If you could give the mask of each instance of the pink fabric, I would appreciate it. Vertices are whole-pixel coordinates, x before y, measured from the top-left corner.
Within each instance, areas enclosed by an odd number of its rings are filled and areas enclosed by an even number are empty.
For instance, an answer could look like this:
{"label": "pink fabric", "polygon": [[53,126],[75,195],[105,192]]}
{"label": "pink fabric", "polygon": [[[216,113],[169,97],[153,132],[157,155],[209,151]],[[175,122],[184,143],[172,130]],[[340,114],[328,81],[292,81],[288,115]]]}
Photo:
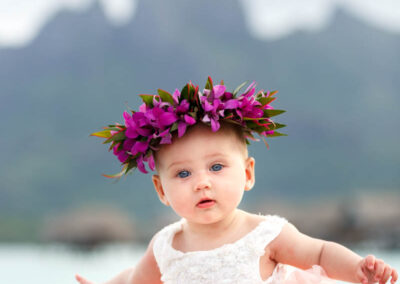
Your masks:
{"label": "pink fabric", "polygon": [[329,278],[322,267],[315,265],[313,267],[307,270],[303,270],[297,269],[287,274],[283,283],[286,284],[325,284],[338,283],[334,280]]}

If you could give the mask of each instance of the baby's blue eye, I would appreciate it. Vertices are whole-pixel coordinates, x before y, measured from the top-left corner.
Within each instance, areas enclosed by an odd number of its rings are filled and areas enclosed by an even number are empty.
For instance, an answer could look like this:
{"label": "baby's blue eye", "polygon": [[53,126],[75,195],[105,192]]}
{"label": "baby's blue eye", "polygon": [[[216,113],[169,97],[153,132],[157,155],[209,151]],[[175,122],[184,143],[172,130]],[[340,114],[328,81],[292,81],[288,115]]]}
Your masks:
{"label": "baby's blue eye", "polygon": [[185,170],[181,171],[178,173],[178,175],[180,178],[185,178],[189,176],[190,174],[190,172]]}
{"label": "baby's blue eye", "polygon": [[222,170],[223,166],[220,164],[214,164],[211,168],[211,170],[215,171],[219,171]]}

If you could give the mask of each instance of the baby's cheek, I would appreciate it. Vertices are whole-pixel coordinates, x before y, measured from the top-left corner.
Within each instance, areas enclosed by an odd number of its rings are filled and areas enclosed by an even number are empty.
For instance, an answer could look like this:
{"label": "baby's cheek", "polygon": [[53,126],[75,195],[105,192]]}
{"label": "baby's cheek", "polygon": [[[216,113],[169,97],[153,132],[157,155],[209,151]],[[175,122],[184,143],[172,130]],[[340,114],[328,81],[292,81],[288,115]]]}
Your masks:
{"label": "baby's cheek", "polygon": [[181,216],[189,212],[192,204],[192,202],[189,198],[182,195],[180,195],[172,198],[171,199],[171,206],[174,211],[179,215]]}

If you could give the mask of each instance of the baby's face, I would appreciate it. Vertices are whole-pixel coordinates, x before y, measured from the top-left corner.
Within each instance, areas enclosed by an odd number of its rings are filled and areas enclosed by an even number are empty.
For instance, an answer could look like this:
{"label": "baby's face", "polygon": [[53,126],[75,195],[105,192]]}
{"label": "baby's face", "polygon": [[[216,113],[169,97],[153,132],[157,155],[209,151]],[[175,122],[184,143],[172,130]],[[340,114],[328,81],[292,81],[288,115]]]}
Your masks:
{"label": "baby's face", "polygon": [[175,139],[173,144],[163,146],[158,152],[156,156],[158,175],[153,176],[153,182],[161,201],[165,204],[171,206],[178,215],[192,222],[204,224],[214,223],[226,217],[236,209],[241,200],[245,190],[250,190],[254,183],[254,158],[248,158],[245,147],[230,129],[224,129],[213,133],[209,127],[203,126],[195,126],[181,138]]}

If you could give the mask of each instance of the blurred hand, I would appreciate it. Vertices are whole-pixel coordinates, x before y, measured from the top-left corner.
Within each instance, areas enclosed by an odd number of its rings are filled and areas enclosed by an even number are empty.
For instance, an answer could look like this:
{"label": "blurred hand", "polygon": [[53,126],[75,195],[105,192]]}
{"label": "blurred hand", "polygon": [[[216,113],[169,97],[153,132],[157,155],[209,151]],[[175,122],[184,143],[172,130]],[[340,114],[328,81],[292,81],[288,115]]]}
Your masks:
{"label": "blurred hand", "polygon": [[77,274],[76,273],[75,277],[77,281],[81,284],[95,284],[95,283],[88,280]]}
{"label": "blurred hand", "polygon": [[398,274],[396,270],[392,268],[381,259],[376,259],[374,255],[369,255],[361,260],[358,266],[356,274],[359,281],[363,284],[369,284],[378,282],[382,284],[386,283],[391,276],[391,282],[392,284],[396,282],[398,278]]}

